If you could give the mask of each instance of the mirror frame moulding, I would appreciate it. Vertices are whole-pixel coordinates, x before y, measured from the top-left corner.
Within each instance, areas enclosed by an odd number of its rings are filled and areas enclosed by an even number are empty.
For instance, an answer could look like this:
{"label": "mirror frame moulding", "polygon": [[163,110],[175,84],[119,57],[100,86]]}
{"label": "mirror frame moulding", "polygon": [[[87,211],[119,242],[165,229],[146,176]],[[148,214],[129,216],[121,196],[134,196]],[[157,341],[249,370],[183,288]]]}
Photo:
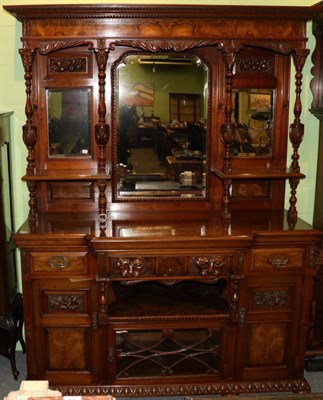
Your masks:
{"label": "mirror frame moulding", "polygon": [[[114,203],[147,202],[154,202],[177,201],[175,202],[209,201],[210,191],[209,185],[211,169],[210,166],[211,138],[212,114],[211,110],[212,104],[212,94],[213,76],[211,63],[205,59],[199,50],[198,46],[185,48],[181,51],[177,51],[173,48],[166,50],[160,49],[156,51],[146,51],[135,49],[127,49],[111,63],[111,108],[112,112],[111,121],[111,131],[112,165],[112,200]],[[206,153],[206,161],[204,169],[206,175],[204,195],[197,197],[153,196],[145,197],[123,197],[118,195],[118,174],[117,161],[118,157],[117,152],[117,107],[117,74],[118,66],[125,63],[126,58],[131,55],[135,56],[146,55],[176,55],[177,58],[183,55],[200,58],[202,64],[206,65],[207,71],[207,80],[206,78],[207,87],[206,112],[206,141],[205,145]],[[192,40],[188,42],[192,45]]]}

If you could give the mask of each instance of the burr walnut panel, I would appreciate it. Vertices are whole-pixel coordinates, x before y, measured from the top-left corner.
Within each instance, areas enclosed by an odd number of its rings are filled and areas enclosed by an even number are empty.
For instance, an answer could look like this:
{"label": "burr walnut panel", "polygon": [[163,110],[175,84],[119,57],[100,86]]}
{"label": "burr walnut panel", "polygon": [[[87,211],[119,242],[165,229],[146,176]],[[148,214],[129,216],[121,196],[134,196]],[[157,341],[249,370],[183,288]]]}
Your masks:
{"label": "burr walnut panel", "polygon": [[49,349],[47,363],[47,370],[50,371],[76,371],[74,372],[88,370],[89,366],[88,353],[88,344],[86,338],[86,328],[77,327],[73,328],[69,327],[46,327],[44,333],[45,339],[47,342],[47,348]]}
{"label": "burr walnut panel", "polygon": [[259,366],[259,365],[263,366],[282,365],[285,360],[285,352],[286,340],[288,336],[287,323],[273,323],[250,324],[248,338],[249,342],[246,365],[250,367]]}

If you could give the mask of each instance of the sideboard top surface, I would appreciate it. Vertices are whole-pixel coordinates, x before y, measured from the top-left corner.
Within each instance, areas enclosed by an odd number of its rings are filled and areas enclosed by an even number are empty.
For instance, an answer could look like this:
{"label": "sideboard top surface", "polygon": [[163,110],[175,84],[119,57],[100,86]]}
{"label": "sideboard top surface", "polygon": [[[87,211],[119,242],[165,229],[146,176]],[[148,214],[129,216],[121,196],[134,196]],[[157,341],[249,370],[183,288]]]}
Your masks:
{"label": "sideboard top surface", "polygon": [[112,213],[108,215],[108,219],[105,229],[100,229],[97,213],[81,213],[74,215],[51,213],[40,214],[37,221],[26,221],[16,235],[15,240],[20,247],[28,244],[37,244],[37,237],[45,243],[47,238],[48,243],[63,244],[67,237],[70,244],[72,240],[75,245],[83,245],[89,241],[96,242],[98,247],[106,241],[125,244],[131,241],[138,242],[148,242],[152,245],[161,246],[167,242],[177,244],[190,242],[192,246],[204,244],[220,246],[233,241],[248,245],[251,241],[261,242],[263,238],[275,242],[294,241],[301,242],[306,235],[307,241],[311,235],[314,241],[319,240],[321,232],[300,219],[292,226],[288,223],[286,213],[277,211],[271,212],[262,212],[257,215],[248,211],[233,213],[232,218],[228,220],[223,219],[220,213],[195,213],[193,219],[191,213],[148,213],[144,212],[134,213]]}

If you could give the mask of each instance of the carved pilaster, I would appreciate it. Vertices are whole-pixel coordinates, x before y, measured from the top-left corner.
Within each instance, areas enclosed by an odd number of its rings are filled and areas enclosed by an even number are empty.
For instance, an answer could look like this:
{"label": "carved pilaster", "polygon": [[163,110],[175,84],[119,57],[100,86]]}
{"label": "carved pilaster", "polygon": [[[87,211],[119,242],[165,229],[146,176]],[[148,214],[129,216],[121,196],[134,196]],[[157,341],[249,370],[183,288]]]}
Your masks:
{"label": "carved pilaster", "polygon": [[291,167],[293,172],[300,172],[299,161],[298,163],[299,158],[298,149],[303,139],[304,131],[304,125],[300,122],[300,117],[302,110],[301,98],[300,98],[302,83],[302,71],[307,57],[309,53],[308,49],[303,50],[294,50],[292,53],[294,63],[296,71],[295,80],[297,81],[295,82],[296,88],[295,87],[296,96],[294,106],[294,120],[290,127],[290,139],[293,146],[292,162]]}
{"label": "carved pilaster", "polygon": [[[290,126],[290,130],[289,134],[293,149],[291,168],[291,172],[300,172],[298,149],[303,139],[304,133],[304,126],[301,122],[300,118],[302,110],[301,96],[302,78],[302,71],[309,52],[308,48],[304,50],[293,50],[292,55],[296,71],[295,77],[296,83],[295,81],[296,89],[295,87],[296,96],[294,106],[294,121]],[[299,179],[295,178],[290,179],[291,195],[289,200],[290,206],[288,212],[288,221],[292,229],[297,218],[298,213],[296,207],[297,199],[296,195]]]}
{"label": "carved pilaster", "polygon": [[[105,46],[105,40],[101,38],[98,42],[98,47],[93,50],[95,54],[98,67],[99,99],[98,111],[99,119],[99,123],[95,125],[95,139],[99,149],[98,162],[98,172],[104,174],[106,173],[106,148],[109,138],[109,125],[106,124],[106,106],[105,97],[106,69],[109,51]],[[99,191],[99,210],[101,229],[106,228],[101,224],[104,215],[106,214],[107,201],[105,191],[106,193],[106,180],[101,179],[98,183]]]}
{"label": "carved pilaster", "polygon": [[[229,47],[222,50],[225,66],[225,79],[226,85],[225,92],[226,90],[225,103],[225,121],[221,128],[221,137],[225,150],[223,161],[223,166],[222,168],[225,173],[231,172],[231,154],[230,150],[234,140],[234,125],[232,122],[232,93],[233,75],[233,71],[236,61],[236,57],[239,49],[235,47]],[[231,218],[230,207],[230,196],[231,180],[223,180],[222,214],[224,218]]]}
{"label": "carved pilaster", "polygon": [[231,120],[232,110],[232,95],[233,73],[234,66],[236,62],[236,56],[239,50],[238,48],[232,47],[222,49],[225,66],[226,97],[225,98],[225,122],[221,128],[221,137],[225,147],[225,151],[223,163],[223,172],[231,172],[231,157],[230,148],[233,142],[234,138],[234,125]]}
{"label": "carved pilaster", "polygon": [[93,50],[95,54],[98,67],[99,93],[99,107],[98,105],[99,123],[95,127],[95,136],[96,142],[99,148],[98,167],[98,173],[106,173],[106,158],[105,151],[109,138],[109,126],[107,125],[105,120],[106,112],[105,93],[106,69],[109,51],[105,46],[105,40],[101,38],[98,42],[98,47]]}
{"label": "carved pilaster", "polygon": [[35,53],[35,49],[24,48],[19,50],[21,56],[24,69],[25,73],[24,76],[25,80],[26,96],[25,111],[26,119],[26,123],[23,127],[23,139],[26,146],[28,150],[27,161],[27,168],[26,173],[29,175],[33,175],[35,172],[35,159],[34,148],[36,144],[37,140],[37,129],[33,122],[33,107],[31,98],[32,90],[32,66],[34,58]]}

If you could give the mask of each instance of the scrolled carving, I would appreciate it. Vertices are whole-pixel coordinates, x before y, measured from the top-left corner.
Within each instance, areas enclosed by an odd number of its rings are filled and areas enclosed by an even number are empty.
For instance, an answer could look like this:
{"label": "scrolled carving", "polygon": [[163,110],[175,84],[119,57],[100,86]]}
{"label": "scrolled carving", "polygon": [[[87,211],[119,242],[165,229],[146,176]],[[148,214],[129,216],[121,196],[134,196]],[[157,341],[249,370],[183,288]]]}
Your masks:
{"label": "scrolled carving", "polygon": [[67,73],[65,72],[72,73],[87,72],[87,58],[85,57],[61,57],[57,58],[55,57],[49,59],[49,72],[52,73]]}
{"label": "scrolled carving", "polygon": [[307,266],[309,269],[314,268],[315,268],[317,260],[320,254],[320,246],[318,245],[310,245],[308,249],[308,257],[309,255]]}
{"label": "scrolled carving", "polygon": [[284,306],[287,304],[288,298],[288,292],[283,290],[278,290],[280,291],[260,291],[255,293],[254,295],[253,302],[256,307],[273,306],[279,307]]}
{"label": "scrolled carving", "polygon": [[264,58],[239,58],[237,61],[236,68],[237,72],[250,72],[267,73],[271,73],[273,70],[273,60],[269,58],[270,59]]}
{"label": "scrolled carving", "polygon": [[182,52],[191,49],[208,46],[216,46],[220,48],[223,44],[217,40],[155,40],[146,40],[124,39],[122,40],[117,40],[111,44],[113,47],[118,46],[126,46],[136,48],[155,53],[159,51],[166,51],[173,50],[177,52]]}
{"label": "scrolled carving", "polygon": [[85,46],[89,46],[89,47],[93,46],[93,42],[92,41],[84,40],[71,40],[69,41],[65,41],[45,42],[40,44],[39,49],[39,53],[44,55],[49,53],[68,48],[74,47]]}
{"label": "scrolled carving", "polygon": [[194,264],[198,269],[201,276],[215,276],[220,275],[225,264],[225,261],[223,257],[219,255],[220,256],[210,257],[202,257],[194,258],[193,260]]}
{"label": "scrolled carving", "polygon": [[142,273],[144,269],[144,259],[140,257],[136,258],[125,258],[121,257],[116,261],[116,266],[119,270],[122,277],[133,277],[137,278],[137,277],[141,276]]}
{"label": "scrolled carving", "polygon": [[79,311],[79,312],[83,310],[83,306],[82,295],[57,295],[52,294],[48,295],[48,310],[51,311]]}

